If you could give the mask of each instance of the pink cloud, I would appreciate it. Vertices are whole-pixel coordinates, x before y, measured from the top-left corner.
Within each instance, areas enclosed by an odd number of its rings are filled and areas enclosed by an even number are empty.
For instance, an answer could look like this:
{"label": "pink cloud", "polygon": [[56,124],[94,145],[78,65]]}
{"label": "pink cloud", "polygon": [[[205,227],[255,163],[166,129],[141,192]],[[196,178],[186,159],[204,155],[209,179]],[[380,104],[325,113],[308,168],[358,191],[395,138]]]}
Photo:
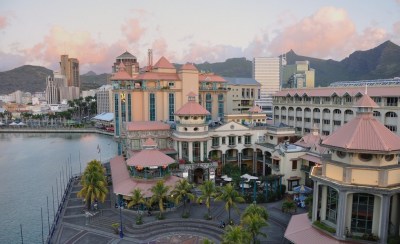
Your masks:
{"label": "pink cloud", "polygon": [[356,32],[355,26],[345,10],[332,7],[323,7],[314,14],[303,19],[279,32],[275,38],[273,38],[269,46],[269,49],[275,56],[292,49],[304,55],[323,57],[336,56],[346,44],[349,38],[353,36]]}
{"label": "pink cloud", "polygon": [[179,60],[179,62],[192,62],[199,63],[207,61],[208,62],[213,62],[224,61],[229,58],[236,57],[242,57],[243,55],[241,48],[227,45],[208,45],[195,43],[191,43],[188,49],[183,51],[183,55]]}
{"label": "pink cloud", "polygon": [[124,35],[127,39],[128,41],[132,42],[136,42],[143,36],[146,31],[146,28],[142,28],[138,19],[129,19],[126,23],[122,25],[121,29],[122,31],[122,35]]}
{"label": "pink cloud", "polygon": [[7,26],[8,22],[6,17],[4,16],[0,16],[0,30],[5,28]]}

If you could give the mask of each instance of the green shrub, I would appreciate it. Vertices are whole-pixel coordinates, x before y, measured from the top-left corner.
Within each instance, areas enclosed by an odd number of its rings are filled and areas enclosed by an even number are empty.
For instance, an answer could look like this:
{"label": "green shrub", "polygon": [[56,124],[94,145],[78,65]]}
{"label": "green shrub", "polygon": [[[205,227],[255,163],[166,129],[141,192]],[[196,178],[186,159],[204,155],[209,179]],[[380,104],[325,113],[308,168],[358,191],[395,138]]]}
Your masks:
{"label": "green shrub", "polygon": [[315,221],[314,220],[313,225],[321,229],[333,234],[337,232],[336,231],[334,228],[330,227],[319,221]]}

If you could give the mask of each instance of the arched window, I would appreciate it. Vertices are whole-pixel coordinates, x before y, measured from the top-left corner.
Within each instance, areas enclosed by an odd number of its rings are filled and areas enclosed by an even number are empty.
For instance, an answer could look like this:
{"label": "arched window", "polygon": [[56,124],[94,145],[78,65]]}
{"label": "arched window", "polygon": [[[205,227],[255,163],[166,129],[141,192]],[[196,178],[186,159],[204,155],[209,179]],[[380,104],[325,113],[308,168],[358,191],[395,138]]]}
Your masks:
{"label": "arched window", "polygon": [[325,109],[324,108],[323,113],[330,113],[330,110],[329,109]]}
{"label": "arched window", "polygon": [[351,110],[346,110],[345,113],[347,115],[352,115],[355,113]]}
{"label": "arched window", "polygon": [[313,112],[316,113],[320,112],[320,109],[319,108],[315,108],[314,107]]}
{"label": "arched window", "polygon": [[211,99],[211,95],[212,94],[208,93],[206,95],[206,100],[211,100],[212,98]]}
{"label": "arched window", "polygon": [[224,95],[222,94],[218,94],[218,99],[219,101],[223,101],[224,99]]}
{"label": "arched window", "polygon": [[398,117],[396,113],[394,112],[387,112],[385,115],[385,117]]}
{"label": "arched window", "polygon": [[311,112],[311,109],[309,108],[305,108],[304,111],[307,112]]}
{"label": "arched window", "polygon": [[376,117],[380,117],[381,115],[382,114],[378,111],[373,111],[373,116]]}
{"label": "arched window", "polygon": [[301,112],[303,110],[299,107],[297,107],[296,110],[297,112]]}
{"label": "arched window", "polygon": [[282,107],[281,109],[282,111],[286,111],[286,107]]}
{"label": "arched window", "polygon": [[341,114],[341,110],[340,109],[336,109],[332,112],[335,114]]}
{"label": "arched window", "polygon": [[277,106],[275,106],[275,110],[279,110],[279,107]]}
{"label": "arched window", "polygon": [[351,231],[354,233],[370,234],[372,231],[373,214],[374,208],[374,195],[363,193],[353,193],[353,198],[351,220]]}

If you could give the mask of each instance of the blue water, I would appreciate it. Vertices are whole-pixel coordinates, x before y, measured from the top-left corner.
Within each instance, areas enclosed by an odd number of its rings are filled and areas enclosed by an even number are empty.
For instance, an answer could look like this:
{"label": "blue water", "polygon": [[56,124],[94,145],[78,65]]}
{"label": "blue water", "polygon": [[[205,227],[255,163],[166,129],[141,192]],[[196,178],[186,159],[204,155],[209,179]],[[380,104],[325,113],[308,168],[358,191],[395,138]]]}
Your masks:
{"label": "blue water", "polygon": [[[72,173],[74,174],[84,170],[86,163],[94,159],[106,160],[116,155],[117,151],[117,145],[111,136],[92,134],[51,134],[22,134],[0,133],[0,243],[21,243],[20,224],[22,224],[22,234],[24,243],[42,243],[42,233],[41,206],[43,210],[44,237],[45,241],[49,230],[48,220],[49,215],[51,225],[53,217],[53,204],[52,185],[54,190],[55,209],[57,210],[56,178],[58,182],[58,194],[60,199],[60,179],[63,183],[63,176],[59,177],[62,171],[64,176],[67,169],[72,168]],[[49,199],[49,208],[47,208],[46,195]],[[98,154],[98,145],[101,150]]]}

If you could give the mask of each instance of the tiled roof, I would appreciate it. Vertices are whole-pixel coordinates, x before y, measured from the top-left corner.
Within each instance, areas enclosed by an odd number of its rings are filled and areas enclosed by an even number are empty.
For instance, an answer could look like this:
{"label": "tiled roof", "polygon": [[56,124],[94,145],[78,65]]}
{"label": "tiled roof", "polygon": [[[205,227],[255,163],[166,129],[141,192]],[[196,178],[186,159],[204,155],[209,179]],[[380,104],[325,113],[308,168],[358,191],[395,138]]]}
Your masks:
{"label": "tiled roof", "polygon": [[383,152],[400,151],[400,137],[399,137],[374,118],[372,114],[368,113],[369,114],[359,114],[352,120],[340,127],[322,142],[322,146],[341,148],[348,150],[367,151]]}
{"label": "tiled roof", "polygon": [[126,123],[126,127],[127,131],[143,131],[147,130],[149,131],[164,130],[168,130],[170,129],[170,125],[169,124],[157,121],[138,121],[134,122],[128,122]]}
{"label": "tiled roof", "polygon": [[[113,185],[113,192],[116,194],[120,194],[126,196],[131,196],[134,189],[140,189],[146,198],[153,196],[151,189],[156,183],[160,179],[153,179],[143,180],[131,178],[127,169],[126,164],[122,156],[117,156],[110,160],[111,174]],[[170,191],[172,190],[180,178],[174,176],[170,176],[163,181],[165,185],[170,187]]]}
{"label": "tiled roof", "polygon": [[189,70],[198,71],[198,69],[193,65],[195,64],[188,63],[184,64],[181,68],[181,70]]}
{"label": "tiled roof", "polygon": [[248,85],[261,86],[261,84],[254,79],[253,78],[249,78],[231,77],[223,77],[228,83],[226,84],[231,85]]}
{"label": "tiled roof", "polygon": [[156,68],[172,69],[176,69],[175,68],[165,57],[161,57],[156,63],[153,67]]}
{"label": "tiled roof", "polygon": [[188,101],[187,103],[182,106],[179,110],[175,112],[175,115],[208,115],[210,114],[205,108],[195,101]]}
{"label": "tiled roof", "polygon": [[[294,96],[296,95],[301,96],[306,95],[310,97],[324,96],[329,97],[335,94],[341,97],[347,94],[351,96],[355,96],[356,94],[361,95],[365,92],[365,87],[324,87],[322,88],[286,89],[277,92],[272,96],[282,96],[280,97],[289,96]],[[376,87],[370,86],[372,87],[368,87],[368,95],[372,97],[391,96],[398,96],[400,93],[400,86],[386,86]]]}
{"label": "tiled roof", "polygon": [[206,73],[202,74],[199,74],[199,81],[204,82],[208,82],[206,81],[213,82],[226,82],[226,81],[223,77],[216,75],[212,73]]}
{"label": "tiled roof", "polygon": [[144,72],[146,73],[141,73],[134,77],[134,80],[159,80],[172,81],[176,81],[180,80],[179,76],[175,73],[167,73],[149,72]]}
{"label": "tiled roof", "polygon": [[148,138],[144,143],[142,146],[145,147],[153,147],[157,146],[157,144],[152,138]]}
{"label": "tiled roof", "polygon": [[302,159],[316,163],[321,164],[321,158],[313,155],[307,154],[303,155],[298,157],[301,159]]}
{"label": "tiled roof", "polygon": [[133,79],[126,71],[125,64],[124,66],[123,62],[120,62],[118,72],[113,75],[111,79],[112,80],[133,80]]}
{"label": "tiled roof", "polygon": [[369,95],[366,94],[362,96],[363,97],[359,99],[354,105],[354,107],[366,107],[375,108],[379,107],[371,98]]}
{"label": "tiled roof", "polygon": [[163,153],[156,149],[144,149],[136,153],[130,158],[127,161],[127,165],[132,166],[150,167],[151,166],[166,166],[175,162],[176,161],[172,158]]}
{"label": "tiled roof", "polygon": [[262,110],[259,106],[255,105],[247,111],[250,113],[262,113]]}
{"label": "tiled roof", "polygon": [[315,147],[316,151],[322,154],[323,153],[327,150],[327,149],[323,147],[322,148],[320,144],[322,140],[326,138],[326,136],[323,136],[318,133],[316,134],[311,133],[304,135],[301,139],[294,143],[294,144],[307,148],[311,148]]}
{"label": "tiled roof", "polygon": [[117,57],[117,59],[136,59],[136,57],[127,51],[125,52],[124,53]]}

